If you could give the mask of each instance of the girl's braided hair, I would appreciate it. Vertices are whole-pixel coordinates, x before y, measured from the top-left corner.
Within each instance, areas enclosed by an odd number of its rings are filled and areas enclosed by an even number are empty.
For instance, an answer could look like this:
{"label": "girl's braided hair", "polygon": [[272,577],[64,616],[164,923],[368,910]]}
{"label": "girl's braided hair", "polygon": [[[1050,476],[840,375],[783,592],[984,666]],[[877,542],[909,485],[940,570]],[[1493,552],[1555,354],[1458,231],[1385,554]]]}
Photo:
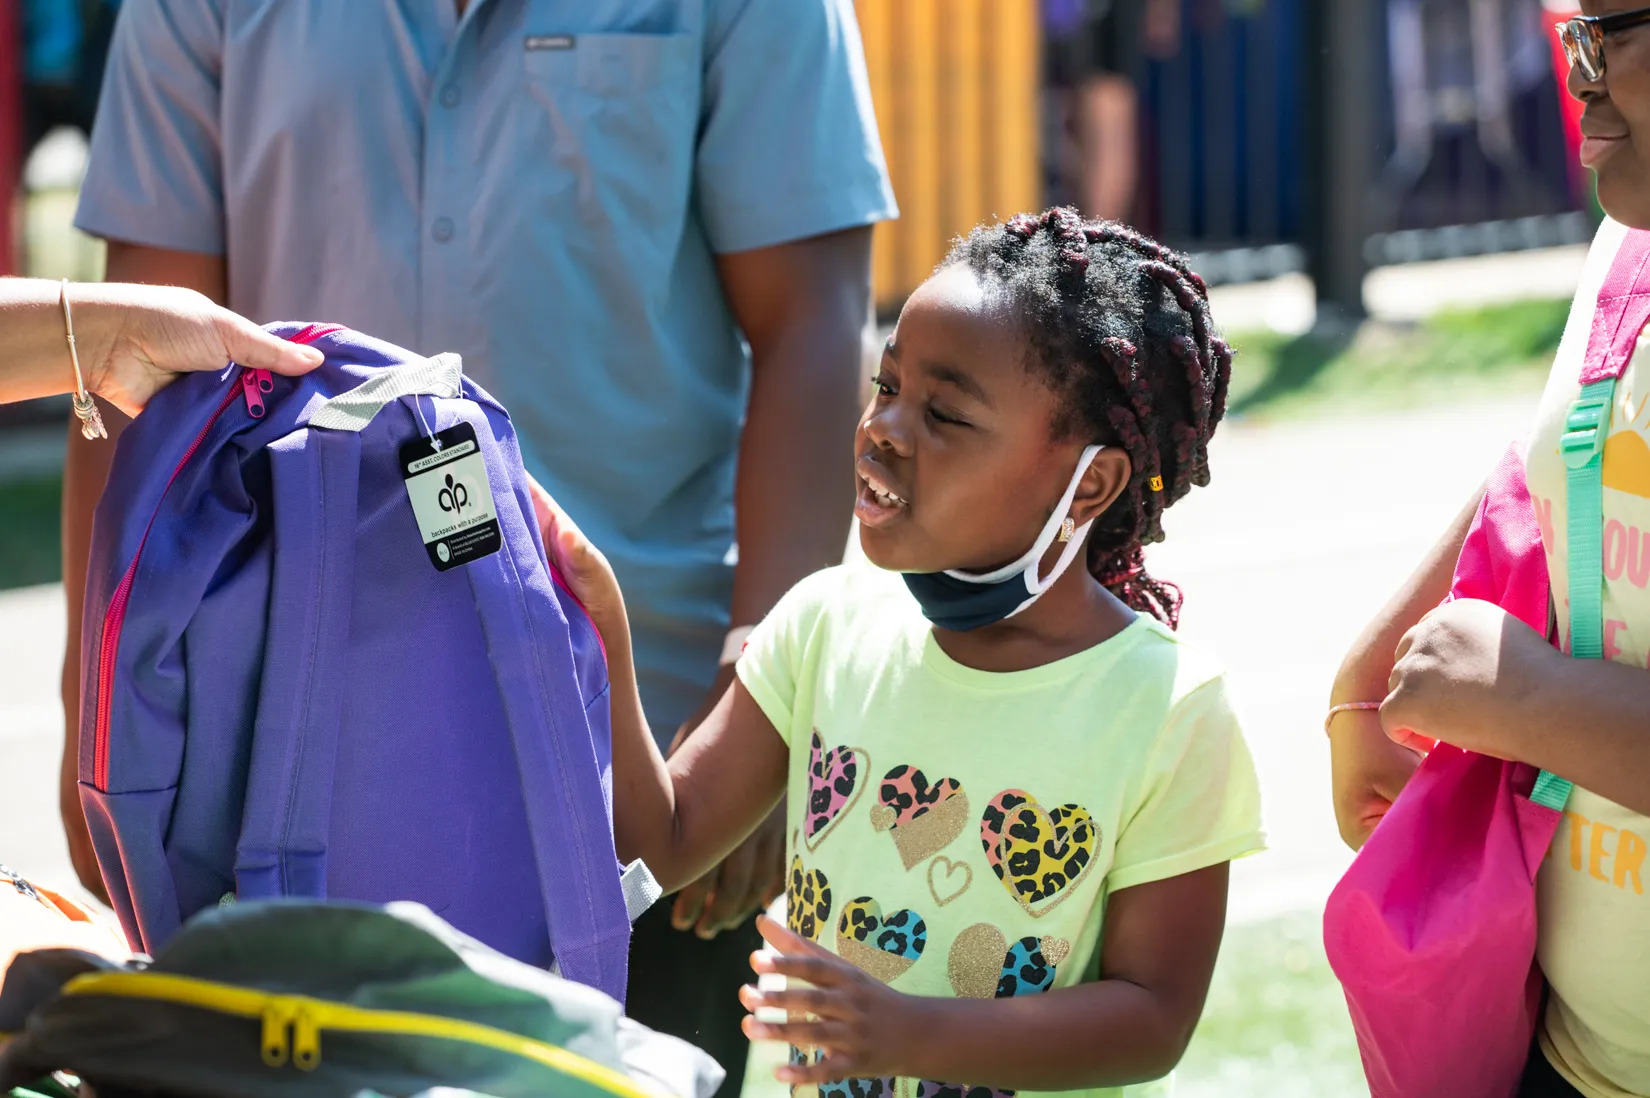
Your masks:
{"label": "girl's braided hair", "polygon": [[1208,443],[1224,414],[1233,351],[1214,331],[1205,284],[1180,255],[1118,222],[1085,222],[1074,209],[1057,208],[978,229],[957,243],[940,268],[966,264],[988,289],[1000,293],[1031,344],[1031,363],[1066,401],[1054,427],[1057,435],[1123,447],[1131,458],[1132,476],[1121,496],[1096,522],[1089,539],[1088,565],[1100,582],[1131,607],[1176,627],[1183,599],[1178,586],[1151,578],[1144,567],[1144,546],[1163,540],[1162,513],[1192,488],[1209,483]]}

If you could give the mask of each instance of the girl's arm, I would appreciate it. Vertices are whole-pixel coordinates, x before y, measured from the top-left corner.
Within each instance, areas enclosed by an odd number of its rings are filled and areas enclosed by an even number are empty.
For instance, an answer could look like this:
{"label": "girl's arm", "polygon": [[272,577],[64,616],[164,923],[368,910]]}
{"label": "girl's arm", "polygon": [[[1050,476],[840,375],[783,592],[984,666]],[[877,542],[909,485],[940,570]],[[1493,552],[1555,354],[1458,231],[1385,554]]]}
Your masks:
{"label": "girl's arm", "polygon": [[[1378,702],[1386,696],[1396,649],[1402,636],[1448,595],[1457,558],[1484,493],[1479,489],[1414,572],[1365,629],[1343,660],[1330,695],[1330,706],[1356,702]],[[1334,808],[1341,837],[1351,848],[1359,850],[1399,793],[1420,761],[1420,755],[1388,740],[1374,711],[1346,711],[1336,716],[1329,727]]]}
{"label": "girl's arm", "polygon": [[792,1085],[895,1076],[1012,1090],[1054,1091],[1128,1085],[1165,1076],[1178,1063],[1199,1020],[1225,922],[1228,866],[1224,864],[1118,892],[1108,900],[1098,981],[1080,986],[1002,1000],[943,999],[905,995],[890,988],[819,947],[764,919],[762,933],[780,955],[757,955],[755,968],[808,982],[812,987],[772,993],[746,987],[741,997],[749,1010],[779,1009],[793,1012],[790,1023],[766,1023],[748,1017],[744,1027],[749,1037],[823,1049],[820,1062],[779,1068],[777,1078]]}
{"label": "girl's arm", "polygon": [[1640,813],[1650,814],[1650,676],[1644,669],[1608,660],[1577,660],[1560,653],[1538,633],[1490,603],[1466,599],[1438,608],[1407,634],[1400,645],[1389,696],[1380,713],[1387,732],[1397,738],[1413,732],[1464,748],[1548,769],[1590,791]]}
{"label": "girl's arm", "polygon": [[715,866],[764,820],[783,795],[788,769],[788,747],[738,679],[668,764],[657,749],[644,714],[637,686],[630,631],[621,592],[606,559],[539,485],[529,484],[549,558],[590,615],[603,639],[608,661],[614,777],[614,822],[616,847],[621,860],[643,859],[666,894],[674,892]]}

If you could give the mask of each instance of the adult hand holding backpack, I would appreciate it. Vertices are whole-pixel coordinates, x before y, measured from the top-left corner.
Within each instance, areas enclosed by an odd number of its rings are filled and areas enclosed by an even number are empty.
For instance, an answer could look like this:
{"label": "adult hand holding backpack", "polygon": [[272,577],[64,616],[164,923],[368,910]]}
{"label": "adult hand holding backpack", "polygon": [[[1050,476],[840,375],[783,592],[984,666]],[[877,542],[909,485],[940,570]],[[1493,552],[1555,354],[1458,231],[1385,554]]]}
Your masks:
{"label": "adult hand holding backpack", "polygon": [[[76,361],[84,389],[101,397],[130,417],[139,413],[154,394],[184,372],[223,370],[231,361],[285,375],[302,375],[320,364],[322,357],[317,351],[282,340],[196,292],[176,287],[116,284],[81,285],[30,279],[0,279],[0,330],[6,332],[0,355],[0,404],[77,391]],[[72,360],[68,336],[73,333],[75,352]]]}
{"label": "adult hand holding backpack", "polygon": [[1531,689],[1574,664],[1525,623],[1491,602],[1473,599],[1448,602],[1422,619],[1399,643],[1388,696],[1379,711],[1386,734],[1396,742],[1425,750],[1436,740],[1499,759],[1518,761],[1531,757],[1530,746],[1518,737],[1531,726],[1516,715],[1529,704]]}

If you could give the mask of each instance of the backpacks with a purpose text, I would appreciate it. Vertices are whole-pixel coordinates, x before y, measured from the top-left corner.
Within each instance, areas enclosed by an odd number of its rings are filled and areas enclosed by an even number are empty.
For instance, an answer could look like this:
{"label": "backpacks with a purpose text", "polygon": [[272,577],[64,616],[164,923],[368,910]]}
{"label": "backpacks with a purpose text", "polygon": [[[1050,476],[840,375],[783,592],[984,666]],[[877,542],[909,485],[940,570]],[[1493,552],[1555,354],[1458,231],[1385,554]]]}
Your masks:
{"label": "backpacks with a purpose text", "polygon": [[221,374],[191,374],[164,390],[123,434],[95,521],[86,592],[79,767],[81,797],[109,894],[132,945],[152,954],[194,913],[224,902],[285,896],[419,903],[496,950],[624,999],[630,908],[645,907],[652,885],[644,870],[622,875],[612,839],[609,717],[605,658],[596,629],[547,564],[513,430],[505,409],[463,376],[456,355],[427,358],[338,327],[279,325],[270,330],[324,351],[325,364],[297,380],[231,365]]}

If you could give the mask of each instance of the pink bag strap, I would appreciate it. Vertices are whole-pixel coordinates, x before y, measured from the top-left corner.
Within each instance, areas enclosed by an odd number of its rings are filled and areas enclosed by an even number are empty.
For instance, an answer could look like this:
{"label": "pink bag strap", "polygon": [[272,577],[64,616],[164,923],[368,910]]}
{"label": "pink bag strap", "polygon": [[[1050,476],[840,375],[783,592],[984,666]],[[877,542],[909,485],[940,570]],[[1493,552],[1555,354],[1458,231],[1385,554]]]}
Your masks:
{"label": "pink bag strap", "polygon": [[1619,379],[1630,362],[1639,334],[1650,320],[1650,231],[1630,230],[1623,241],[1599,294],[1580,380],[1583,387],[1600,381]]}

